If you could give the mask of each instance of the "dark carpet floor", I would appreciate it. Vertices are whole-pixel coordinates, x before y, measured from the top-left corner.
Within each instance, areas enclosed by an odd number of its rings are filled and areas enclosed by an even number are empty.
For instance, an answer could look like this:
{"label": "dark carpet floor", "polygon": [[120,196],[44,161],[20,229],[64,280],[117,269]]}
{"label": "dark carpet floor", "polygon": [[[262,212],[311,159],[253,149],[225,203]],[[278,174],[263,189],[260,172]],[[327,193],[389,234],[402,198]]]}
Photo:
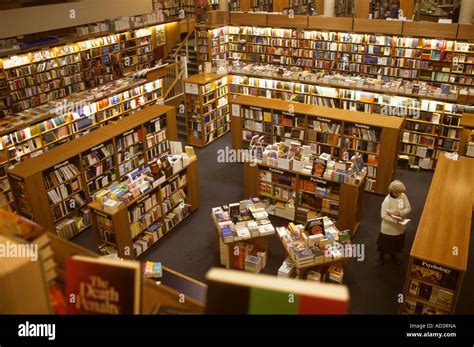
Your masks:
{"label": "dark carpet floor", "polygon": [[[229,134],[204,149],[196,149],[199,170],[200,208],[184,221],[178,227],[141,256],[139,260],[143,261],[147,260],[160,261],[166,266],[203,282],[206,273],[211,267],[220,266],[215,230],[210,218],[211,208],[220,205],[240,201],[243,197],[243,172],[241,164],[217,163],[217,151],[231,145]],[[402,265],[398,266],[387,261],[383,267],[377,265],[376,241],[380,227],[380,206],[384,197],[372,194],[364,194],[361,225],[352,242],[365,245],[365,258],[362,262],[354,258],[344,261],[344,282],[350,289],[350,312],[356,314],[396,314],[398,310],[398,299],[403,290],[409,253],[413,241],[432,177],[432,172],[415,172],[399,169],[396,176],[407,185],[407,193],[412,206],[411,221],[407,229],[406,244],[402,257]],[[474,302],[471,297],[474,290],[474,277],[473,266],[474,242],[471,241],[468,271],[465,276],[463,288],[457,304],[457,314],[474,313]],[[283,249],[276,236],[270,238],[268,261],[263,273],[276,275],[281,264],[285,257]],[[97,252],[93,232],[89,230],[75,238],[75,242]],[[275,226],[282,226],[289,222],[278,218],[271,218]]]}

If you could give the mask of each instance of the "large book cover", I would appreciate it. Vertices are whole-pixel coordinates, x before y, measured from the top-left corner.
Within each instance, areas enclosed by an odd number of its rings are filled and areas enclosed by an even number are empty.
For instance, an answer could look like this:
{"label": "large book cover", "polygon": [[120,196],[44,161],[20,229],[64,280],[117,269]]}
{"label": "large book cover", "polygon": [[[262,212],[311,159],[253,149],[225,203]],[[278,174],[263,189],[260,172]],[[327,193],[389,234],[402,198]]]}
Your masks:
{"label": "large book cover", "polygon": [[261,274],[254,274],[233,270],[213,268],[206,275],[208,286],[206,305],[206,314],[347,314],[349,295],[347,287],[343,285],[310,282],[302,280],[278,277]]}
{"label": "large book cover", "polygon": [[92,258],[81,256],[74,256],[66,260],[66,299],[68,307],[68,313],[73,314],[140,314],[141,279],[141,271],[139,262],[103,258]]}

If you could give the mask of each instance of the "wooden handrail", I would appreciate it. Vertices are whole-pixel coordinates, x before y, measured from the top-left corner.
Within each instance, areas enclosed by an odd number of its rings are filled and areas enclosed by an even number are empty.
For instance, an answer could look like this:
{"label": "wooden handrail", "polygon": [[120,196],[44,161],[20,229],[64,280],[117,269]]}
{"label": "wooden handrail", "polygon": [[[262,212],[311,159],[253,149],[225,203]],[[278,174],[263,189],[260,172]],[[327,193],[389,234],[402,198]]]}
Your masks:
{"label": "wooden handrail", "polygon": [[185,43],[186,43],[188,39],[189,39],[192,34],[194,34],[194,28],[193,30],[189,32],[183,41],[179,44],[177,49],[174,54],[174,57],[178,56],[178,55],[184,44]]}
{"label": "wooden handrail", "polygon": [[166,99],[169,94],[173,89],[176,84],[181,78],[185,71],[185,70],[183,67],[178,74],[164,94],[164,99]]}

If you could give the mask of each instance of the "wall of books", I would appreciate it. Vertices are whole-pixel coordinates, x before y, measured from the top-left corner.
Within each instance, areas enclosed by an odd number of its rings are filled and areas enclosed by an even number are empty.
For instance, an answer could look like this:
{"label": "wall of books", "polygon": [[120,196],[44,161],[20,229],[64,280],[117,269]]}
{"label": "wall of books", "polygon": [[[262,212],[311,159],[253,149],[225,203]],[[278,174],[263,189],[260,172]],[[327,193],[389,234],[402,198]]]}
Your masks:
{"label": "wall of books", "polygon": [[139,70],[152,66],[153,59],[154,35],[157,26],[151,26],[100,37],[87,39],[54,47],[23,54],[0,58],[0,115],[7,115],[25,110],[78,92],[87,89],[102,85],[123,76],[127,72]]}
{"label": "wall of books", "polygon": [[110,123],[160,101],[163,95],[161,79],[148,82],[144,79],[138,79],[130,77],[111,82],[94,89],[75,94],[74,96],[23,111],[14,116],[5,117],[0,122],[0,177],[2,206],[6,206],[12,201],[11,192],[7,178],[7,169],[17,164],[47,152],[53,148],[78,138]]}
{"label": "wall of books", "polygon": [[176,139],[176,125],[172,108],[164,106],[156,105],[145,109],[139,117],[127,118],[69,142],[59,148],[51,149],[43,155],[18,164],[8,170],[8,176],[15,202],[16,212],[37,222],[65,238],[71,238],[91,226],[90,211],[86,206],[99,192],[110,186],[126,180],[127,175],[158,155],[169,151],[168,138]]}

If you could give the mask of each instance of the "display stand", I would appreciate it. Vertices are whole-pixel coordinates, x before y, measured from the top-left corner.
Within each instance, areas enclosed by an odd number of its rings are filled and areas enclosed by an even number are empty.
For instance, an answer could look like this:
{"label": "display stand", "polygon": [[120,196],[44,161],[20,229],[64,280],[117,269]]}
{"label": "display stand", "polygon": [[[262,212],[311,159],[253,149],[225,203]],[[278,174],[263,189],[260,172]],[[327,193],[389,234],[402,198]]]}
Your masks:
{"label": "display stand", "polygon": [[434,174],[414,241],[411,249],[404,289],[404,302],[400,306],[400,312],[408,314],[442,314],[455,313],[457,301],[462,287],[464,275],[467,270],[467,264],[469,253],[469,246],[474,198],[473,184],[474,180],[474,159],[462,157],[458,162],[441,156]]}

